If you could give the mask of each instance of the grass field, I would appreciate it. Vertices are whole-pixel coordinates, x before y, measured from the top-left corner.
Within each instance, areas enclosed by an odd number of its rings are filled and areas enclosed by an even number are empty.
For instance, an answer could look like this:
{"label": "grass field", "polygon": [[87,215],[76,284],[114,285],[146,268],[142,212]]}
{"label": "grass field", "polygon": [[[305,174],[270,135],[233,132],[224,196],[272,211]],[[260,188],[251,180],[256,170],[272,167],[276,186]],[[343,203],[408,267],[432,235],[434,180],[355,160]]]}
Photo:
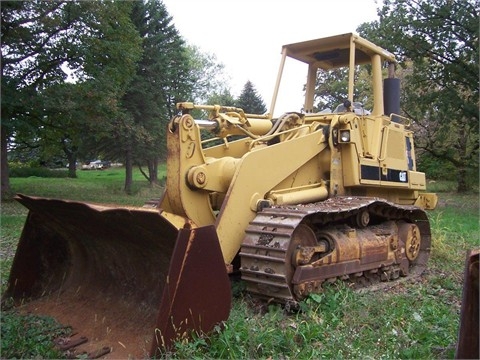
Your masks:
{"label": "grass field", "polygon": [[[241,290],[241,286],[236,286],[232,310],[229,319],[222,329],[218,328],[208,337],[195,337],[192,341],[177,343],[175,354],[164,354],[168,358],[276,358],[280,359],[295,358],[307,359],[328,358],[368,358],[372,359],[411,358],[424,359],[453,358],[456,345],[465,254],[468,249],[479,248],[479,199],[476,193],[461,195],[442,191],[438,208],[430,213],[433,235],[431,256],[427,271],[419,278],[391,283],[387,290],[355,292],[342,284],[334,285],[321,294],[312,296],[301,304],[301,312],[287,313],[281,306],[261,304]],[[122,168],[100,171],[79,171],[77,179],[11,178],[13,191],[31,195],[62,198],[101,203],[116,203],[124,205],[142,205],[145,200],[161,196],[161,188],[151,188],[139,173],[135,173],[134,195],[123,194],[124,174]],[[51,349],[51,334],[57,335],[61,328],[49,319],[21,316],[13,310],[4,310],[2,314],[1,341],[2,358],[49,358],[62,356]],[[1,210],[1,285],[3,293],[18,239],[27,213],[23,207],[15,202],[3,202]],[[449,185],[438,182],[429,190],[450,189]]]}

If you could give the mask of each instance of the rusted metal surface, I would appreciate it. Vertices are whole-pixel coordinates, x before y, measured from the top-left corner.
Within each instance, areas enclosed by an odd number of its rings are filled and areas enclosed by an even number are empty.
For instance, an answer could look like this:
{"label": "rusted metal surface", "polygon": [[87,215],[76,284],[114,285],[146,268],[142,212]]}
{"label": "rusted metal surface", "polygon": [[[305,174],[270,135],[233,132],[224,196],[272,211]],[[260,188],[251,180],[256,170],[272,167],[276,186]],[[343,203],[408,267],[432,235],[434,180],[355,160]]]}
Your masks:
{"label": "rusted metal surface", "polygon": [[455,357],[457,359],[480,359],[479,340],[479,303],[480,299],[479,294],[479,266],[480,250],[468,251],[465,263],[464,281],[463,290],[459,332],[458,336],[458,340]]}
{"label": "rusted metal surface", "polygon": [[[18,306],[25,303],[26,310],[51,315],[66,325],[71,325],[79,333],[89,338],[88,346],[84,345],[87,352],[113,345],[114,356],[120,358],[149,356],[150,350],[156,347],[155,329],[171,325],[162,325],[160,321],[170,321],[172,315],[176,326],[179,317],[176,306],[180,306],[190,312],[192,322],[181,328],[188,333],[190,329],[198,331],[209,331],[212,322],[227,319],[230,305],[230,290],[228,278],[215,231],[210,229],[182,230],[178,239],[178,231],[154,209],[109,207],[61,200],[36,198],[19,195],[17,199],[30,210],[19,243],[10,274],[8,288],[1,298],[12,298]],[[203,308],[207,303],[199,300],[210,297],[215,294],[209,307]],[[161,317],[167,307],[169,316]],[[165,338],[176,334],[166,331]],[[164,290],[170,295],[175,294],[173,298],[165,295]],[[166,344],[171,343],[172,339],[167,339]]]}
{"label": "rusted metal surface", "polygon": [[7,295],[16,298],[34,297],[70,287],[88,286],[80,290],[88,294],[111,293],[129,297],[130,301],[146,302],[150,304],[157,303],[165,281],[177,234],[177,230],[161,217],[158,212],[139,209],[97,207],[83,203],[60,200],[28,197],[20,195],[17,200],[30,210],[18,247],[12,267]]}
{"label": "rusted metal surface", "polygon": [[231,306],[231,293],[229,280],[214,226],[209,226],[191,230],[183,229],[179,231],[175,252],[179,256],[174,256],[170,265],[169,278],[165,287],[155,329],[155,340],[152,346],[151,355],[158,355],[163,349],[171,347],[173,340],[189,336],[192,330],[200,333],[211,331],[216,324],[228,319]]}
{"label": "rusted metal surface", "polygon": [[[371,280],[376,277],[383,281],[392,280],[410,273],[419,274],[424,270],[430,251],[430,229],[428,219],[424,211],[414,206],[403,206],[394,204],[381,199],[360,197],[335,197],[322,202],[312,204],[266,208],[250,223],[240,252],[242,277],[247,283],[247,289],[254,294],[284,303],[293,303],[303,298],[312,292],[320,291],[322,283],[340,278]],[[405,255],[408,249],[409,258]]]}
{"label": "rusted metal surface", "polygon": [[57,349],[60,350],[67,359],[77,359],[81,358],[90,359],[97,359],[102,357],[108,354],[112,351],[111,347],[107,346],[88,352],[83,350],[79,350],[80,346],[88,342],[88,338],[84,336],[78,337],[68,337],[66,338],[62,337],[54,340],[54,343]]}
{"label": "rusted metal surface", "polygon": [[84,336],[80,337],[75,339],[66,338],[68,339],[60,339],[57,341],[55,341],[56,345],[60,351],[65,351],[78,346],[87,342],[88,338]]}

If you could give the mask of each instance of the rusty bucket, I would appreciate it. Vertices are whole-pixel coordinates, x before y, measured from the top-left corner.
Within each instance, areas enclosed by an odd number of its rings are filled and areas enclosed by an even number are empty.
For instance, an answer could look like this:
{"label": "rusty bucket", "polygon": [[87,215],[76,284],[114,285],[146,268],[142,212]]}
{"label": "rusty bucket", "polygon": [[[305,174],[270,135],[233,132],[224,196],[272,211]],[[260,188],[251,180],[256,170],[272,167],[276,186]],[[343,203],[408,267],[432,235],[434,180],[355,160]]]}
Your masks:
{"label": "rusty bucket", "polygon": [[457,359],[480,359],[479,332],[479,303],[480,299],[479,278],[480,254],[480,249],[468,251],[465,262],[464,280],[463,289],[458,340],[455,357]]}
{"label": "rusty bucket", "polygon": [[208,332],[218,323],[228,318],[231,300],[230,285],[215,229],[211,227],[177,229],[154,209],[102,206],[63,200],[39,198],[18,195],[16,199],[30,210],[20,239],[11,270],[8,287],[1,300],[13,299],[15,304],[25,311],[52,316],[64,325],[71,325],[74,331],[89,339],[80,350],[89,352],[107,348],[111,351],[110,358],[143,358],[170,349],[176,339],[189,336],[193,332]]}

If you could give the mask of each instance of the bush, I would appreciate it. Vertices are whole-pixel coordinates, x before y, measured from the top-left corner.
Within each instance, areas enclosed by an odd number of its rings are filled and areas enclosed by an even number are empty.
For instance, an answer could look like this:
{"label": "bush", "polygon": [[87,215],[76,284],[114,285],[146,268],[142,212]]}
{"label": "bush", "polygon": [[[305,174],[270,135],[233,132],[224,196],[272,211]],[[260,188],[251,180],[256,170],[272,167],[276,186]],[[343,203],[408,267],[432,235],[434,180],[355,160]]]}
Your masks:
{"label": "bush", "polygon": [[478,167],[474,167],[472,168],[468,168],[467,171],[467,183],[468,187],[472,189],[477,192],[478,192],[480,178],[479,169]]}
{"label": "bush", "polygon": [[41,167],[26,167],[14,166],[9,168],[9,177],[18,177],[22,178],[33,177],[56,178],[64,178],[68,177],[68,170],[52,170],[47,168]]}
{"label": "bush", "polygon": [[422,154],[417,160],[417,167],[420,171],[425,172],[427,179],[440,180],[456,180],[456,176],[457,170],[454,165],[447,161],[433,157],[427,154]]}

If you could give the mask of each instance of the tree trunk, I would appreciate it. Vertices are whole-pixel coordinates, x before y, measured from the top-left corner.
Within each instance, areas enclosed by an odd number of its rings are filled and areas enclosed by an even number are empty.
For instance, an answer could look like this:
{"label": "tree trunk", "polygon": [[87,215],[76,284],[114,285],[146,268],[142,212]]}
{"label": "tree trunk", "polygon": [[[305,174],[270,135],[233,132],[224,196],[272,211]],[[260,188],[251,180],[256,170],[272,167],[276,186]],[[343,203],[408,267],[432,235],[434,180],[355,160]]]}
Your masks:
{"label": "tree trunk", "polygon": [[457,192],[459,193],[463,193],[468,191],[467,176],[467,171],[465,167],[461,167],[457,169]]}
{"label": "tree trunk", "polygon": [[128,149],[125,153],[125,169],[126,173],[125,174],[125,183],[124,190],[129,196],[132,192],[133,176],[133,163],[132,158],[131,149]]}
{"label": "tree trunk", "polygon": [[149,159],[148,164],[149,178],[150,184],[157,184],[158,182],[158,160],[155,158],[150,160]]}
{"label": "tree trunk", "polygon": [[74,156],[69,156],[67,157],[68,161],[68,177],[71,178],[75,178],[77,177],[76,172],[76,164],[77,166],[76,156],[72,155]]}
{"label": "tree trunk", "polygon": [[10,186],[9,177],[9,172],[7,152],[8,147],[7,146],[8,136],[7,129],[1,124],[1,200],[5,200],[11,198],[12,194]]}
{"label": "tree trunk", "polygon": [[76,173],[77,151],[77,147],[72,147],[72,149],[69,148],[67,144],[66,138],[62,140],[62,147],[65,154],[67,158],[68,164],[68,177],[71,178],[75,178],[77,177]]}
{"label": "tree trunk", "polygon": [[459,165],[457,165],[457,192],[460,193],[468,191],[467,180],[467,168],[469,151],[467,146],[468,140],[467,121],[460,121],[457,129],[458,133],[458,138],[456,146],[455,146],[458,152],[460,160],[459,161]]}

